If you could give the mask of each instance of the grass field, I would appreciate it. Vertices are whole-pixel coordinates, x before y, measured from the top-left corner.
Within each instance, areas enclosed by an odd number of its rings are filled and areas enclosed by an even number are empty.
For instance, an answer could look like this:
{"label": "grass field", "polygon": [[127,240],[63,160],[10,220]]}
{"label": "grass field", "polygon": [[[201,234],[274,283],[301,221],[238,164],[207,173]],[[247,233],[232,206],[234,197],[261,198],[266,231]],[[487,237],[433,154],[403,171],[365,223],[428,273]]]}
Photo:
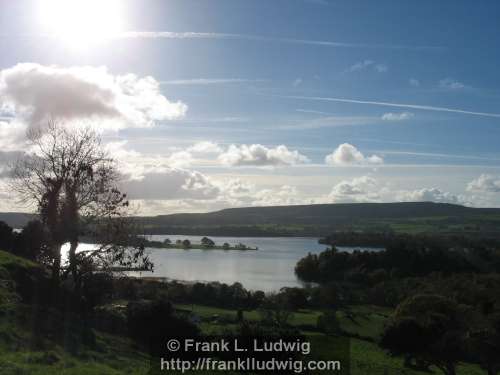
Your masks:
{"label": "grass field", "polygon": [[[390,309],[373,306],[363,305],[359,306],[352,306],[345,310],[338,311],[337,315],[342,330],[350,334],[358,335],[364,339],[350,338],[351,375],[422,375],[430,373],[412,370],[404,367],[402,359],[389,356],[378,346],[376,342],[382,330],[387,319],[391,313]],[[236,319],[237,310],[217,308],[195,304],[191,305],[179,304],[175,308],[192,311],[202,319],[201,328],[205,334],[216,334],[236,326],[236,324],[221,323],[217,321],[228,319]],[[309,359],[318,359],[331,360],[333,351],[337,342],[335,337],[328,336],[316,331],[302,330],[303,333],[311,343],[313,354]],[[315,326],[318,318],[323,312],[316,310],[303,310],[293,314],[289,324],[297,327],[306,326]],[[477,375],[485,373],[477,365],[463,364],[458,367],[457,375]],[[255,321],[261,319],[258,311],[245,311],[244,316],[246,320]],[[438,374],[440,370],[434,369],[434,373]]]}

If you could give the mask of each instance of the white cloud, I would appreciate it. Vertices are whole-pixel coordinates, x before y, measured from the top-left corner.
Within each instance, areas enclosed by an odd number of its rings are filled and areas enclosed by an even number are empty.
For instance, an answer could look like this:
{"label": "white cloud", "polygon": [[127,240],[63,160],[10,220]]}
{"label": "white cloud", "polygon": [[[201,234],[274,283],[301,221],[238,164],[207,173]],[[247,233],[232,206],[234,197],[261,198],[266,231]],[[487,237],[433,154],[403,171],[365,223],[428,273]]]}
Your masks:
{"label": "white cloud", "polygon": [[362,70],[366,69],[374,64],[374,61],[370,60],[362,60],[364,61],[360,61],[352,65],[348,70],[349,72],[353,72]]}
{"label": "white cloud", "polygon": [[303,82],[302,78],[296,78],[293,83],[293,86],[296,87],[300,86]]}
{"label": "white cloud", "polygon": [[446,78],[439,81],[439,87],[443,89],[454,90],[462,89],[466,86],[462,83],[458,81],[451,78]]}
{"label": "white cloud", "polygon": [[411,119],[414,115],[413,113],[409,112],[403,112],[397,113],[389,112],[384,114],[383,114],[381,118],[386,121],[403,121]]}
{"label": "white cloud", "polygon": [[219,160],[222,164],[230,166],[276,166],[293,165],[307,162],[308,158],[295,150],[293,151],[289,150],[285,145],[280,145],[274,148],[269,148],[259,144],[246,145],[244,144],[239,146],[232,145],[223,153],[219,155]]}
{"label": "white cloud", "polygon": [[410,78],[409,80],[409,84],[414,87],[418,87],[420,86],[420,82],[419,80],[414,78]]}
{"label": "white cloud", "polygon": [[166,168],[162,173],[151,173],[145,174],[141,180],[130,180],[125,183],[124,189],[128,194],[131,199],[158,200],[192,199],[201,200],[208,200],[217,198],[220,193],[220,189],[205,175],[196,171],[178,168]]}
{"label": "white cloud", "polygon": [[364,202],[377,202],[381,199],[378,193],[377,181],[373,178],[369,176],[364,176],[355,178],[351,180],[346,180],[339,183],[334,186],[327,198],[327,201],[335,203]]}
{"label": "white cloud", "polygon": [[188,167],[192,165],[194,161],[193,155],[190,152],[186,151],[179,151],[173,153],[169,156],[166,158],[166,162],[169,166],[177,168],[184,168]]}
{"label": "white cloud", "polygon": [[472,192],[495,193],[500,193],[500,177],[496,177],[492,175],[488,174],[481,174],[478,178],[471,181],[467,186],[467,191]]}
{"label": "white cloud", "polygon": [[434,188],[423,188],[418,190],[410,191],[404,191],[399,193],[397,197],[399,201],[412,202],[418,202],[427,201],[441,203],[449,203],[458,204],[463,203],[463,198],[455,195],[451,193],[443,191],[438,188],[432,187]]}
{"label": "white cloud", "polygon": [[202,141],[196,143],[192,146],[191,146],[186,150],[189,152],[201,154],[217,154],[222,152],[223,150],[218,144],[211,141]]}
{"label": "white cloud", "polygon": [[0,150],[5,151],[13,151],[22,149],[25,141],[25,135],[26,127],[22,124],[15,121],[0,121]]}
{"label": "white cloud", "polygon": [[221,191],[219,202],[223,206],[235,207],[250,206],[258,206],[291,205],[311,203],[304,198],[295,186],[284,185],[268,188],[260,188],[255,185],[242,180],[238,178],[222,181],[217,184]]}
{"label": "white cloud", "polygon": [[348,143],[345,143],[338,146],[334,151],[334,152],[326,156],[325,159],[326,164],[331,165],[341,165],[364,164],[382,164],[383,160],[380,156],[374,155],[367,157],[354,146]]}
{"label": "white cloud", "polygon": [[300,195],[296,187],[287,185],[284,185],[276,189],[264,189],[259,191],[255,194],[255,198],[251,205],[256,206],[271,206],[290,205],[305,204],[304,199],[300,197]]}
{"label": "white cloud", "polygon": [[363,70],[372,69],[379,73],[384,73],[388,71],[388,66],[385,64],[380,63],[376,64],[374,60],[365,59],[354,64],[347,69],[347,72],[352,72],[361,71]]}
{"label": "white cloud", "polygon": [[118,169],[127,179],[136,180],[142,180],[146,174],[169,172],[172,168],[183,168],[188,167],[193,164],[194,160],[192,154],[187,151],[177,151],[167,155],[144,154],[131,149],[127,148],[127,141],[121,141],[119,142],[111,142],[105,145],[105,149],[112,158],[116,161]]}
{"label": "white cloud", "polygon": [[31,126],[39,126],[50,118],[62,121],[78,121],[99,120],[99,128],[150,127],[157,121],[183,118],[187,110],[187,105],[179,101],[171,103],[160,91],[159,83],[152,77],[139,77],[133,74],[113,75],[104,67],[83,66],[66,68],[54,66],[46,66],[33,63],[23,63],[0,71],[0,101],[3,107],[9,108],[16,118],[25,122]]}

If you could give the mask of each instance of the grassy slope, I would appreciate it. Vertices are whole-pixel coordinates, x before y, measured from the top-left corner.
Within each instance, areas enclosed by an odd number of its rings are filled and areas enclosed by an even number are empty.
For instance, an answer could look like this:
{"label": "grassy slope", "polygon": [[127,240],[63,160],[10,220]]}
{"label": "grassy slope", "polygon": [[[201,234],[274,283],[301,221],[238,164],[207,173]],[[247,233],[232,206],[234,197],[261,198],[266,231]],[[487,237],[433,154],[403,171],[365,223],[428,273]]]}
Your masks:
{"label": "grassy slope", "polygon": [[62,347],[54,343],[48,342],[44,351],[32,350],[30,326],[26,323],[30,321],[29,306],[23,304],[17,292],[13,275],[20,270],[25,270],[32,273],[39,270],[39,265],[0,250],[0,374],[5,375],[48,375],[52,374],[83,375],[146,374],[148,369],[148,357],[142,353],[135,350],[128,340],[120,337],[103,334],[98,334],[97,341],[97,349],[84,351],[78,356],[71,355],[64,351]]}

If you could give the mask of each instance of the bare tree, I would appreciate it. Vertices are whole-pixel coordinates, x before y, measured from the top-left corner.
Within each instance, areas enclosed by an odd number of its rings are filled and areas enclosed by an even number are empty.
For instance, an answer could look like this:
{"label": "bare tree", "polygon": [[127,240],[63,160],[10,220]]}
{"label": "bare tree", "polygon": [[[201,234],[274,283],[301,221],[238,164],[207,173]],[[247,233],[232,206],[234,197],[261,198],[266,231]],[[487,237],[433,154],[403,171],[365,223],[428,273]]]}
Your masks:
{"label": "bare tree", "polygon": [[[114,162],[103,149],[99,135],[89,127],[70,129],[51,120],[43,130],[32,130],[27,133],[32,153],[18,161],[13,171],[13,187],[20,195],[24,201],[36,204],[42,221],[49,234],[49,243],[53,280],[58,285],[61,276],[71,274],[76,288],[79,288],[82,275],[98,267],[104,269],[117,265],[125,267],[138,266],[142,268],[151,266],[143,247],[131,232],[131,222],[128,217],[129,203],[126,196],[117,188],[119,175]],[[76,253],[82,235],[91,237],[93,241],[99,244],[97,248],[91,251]],[[61,246],[69,241],[70,246],[67,267],[61,265]]]}

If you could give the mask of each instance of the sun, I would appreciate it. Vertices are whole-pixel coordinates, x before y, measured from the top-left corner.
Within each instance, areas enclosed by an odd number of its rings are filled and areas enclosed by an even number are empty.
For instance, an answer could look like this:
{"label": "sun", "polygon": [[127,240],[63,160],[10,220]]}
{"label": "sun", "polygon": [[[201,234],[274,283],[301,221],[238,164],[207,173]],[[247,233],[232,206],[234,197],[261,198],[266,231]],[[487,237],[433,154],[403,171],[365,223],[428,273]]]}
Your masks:
{"label": "sun", "polygon": [[123,0],[40,0],[39,16],[44,29],[50,34],[66,41],[75,47],[83,47],[87,46],[91,43],[100,41],[114,37],[123,31],[124,16],[123,7]]}

